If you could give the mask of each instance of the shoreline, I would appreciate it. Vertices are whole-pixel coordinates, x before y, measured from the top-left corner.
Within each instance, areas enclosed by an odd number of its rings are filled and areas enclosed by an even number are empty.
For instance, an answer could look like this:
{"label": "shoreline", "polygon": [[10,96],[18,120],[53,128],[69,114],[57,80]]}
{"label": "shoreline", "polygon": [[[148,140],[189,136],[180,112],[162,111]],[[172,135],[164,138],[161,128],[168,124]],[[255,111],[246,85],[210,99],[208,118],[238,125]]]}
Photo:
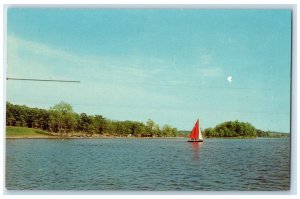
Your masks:
{"label": "shoreline", "polygon": [[83,137],[69,137],[51,136],[6,136],[5,139],[182,139],[186,137],[126,137],[108,136],[101,136]]}
{"label": "shoreline", "polygon": [[23,127],[12,127],[6,126],[6,133],[3,138],[10,139],[140,139],[138,138],[145,139],[161,139],[167,138],[165,139],[176,138],[189,138],[185,136],[169,137],[170,136],[162,137],[155,136],[151,137],[149,136],[133,135],[132,134],[126,135],[118,135],[105,133],[103,134],[89,134],[85,132],[76,132],[62,133],[57,133],[46,131],[40,130],[42,129],[38,129]]}
{"label": "shoreline", "polygon": [[[183,137],[124,137],[110,136],[106,136],[82,137],[69,137],[51,136],[6,136],[3,138],[8,139],[50,139],[185,139],[189,140],[189,138]],[[247,137],[243,138],[239,137],[215,137],[213,138],[205,138],[206,140],[213,139],[229,139],[227,140],[234,139],[242,139],[240,140],[247,139],[271,139],[286,138],[290,138],[288,137]]]}
{"label": "shoreline", "polygon": [[[160,137],[156,136],[152,137],[148,136],[144,136],[138,135],[139,136],[131,135],[113,135],[105,133],[106,134],[93,134],[93,135],[81,132],[80,133],[76,132],[65,134],[65,133],[61,135],[60,133],[48,132],[37,129],[33,129],[20,127],[10,127],[6,129],[6,133],[3,138],[10,139],[64,139],[183,139],[190,140],[189,136],[182,135],[174,137]],[[290,138],[289,134],[288,136],[282,136],[276,137],[278,136],[260,137],[241,136],[233,137],[205,137],[205,139],[229,139],[227,140],[234,139],[249,139],[272,138]]]}

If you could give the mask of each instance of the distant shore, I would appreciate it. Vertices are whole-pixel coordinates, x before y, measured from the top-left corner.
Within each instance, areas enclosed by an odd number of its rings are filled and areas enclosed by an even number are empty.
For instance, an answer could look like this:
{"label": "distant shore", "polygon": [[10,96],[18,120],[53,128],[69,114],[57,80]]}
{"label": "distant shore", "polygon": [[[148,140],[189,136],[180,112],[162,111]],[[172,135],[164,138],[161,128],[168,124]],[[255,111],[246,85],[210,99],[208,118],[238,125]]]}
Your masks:
{"label": "distant shore", "polygon": [[29,136],[23,135],[25,136],[6,136],[6,139],[173,139],[186,138],[184,137],[134,137],[136,136],[128,137],[110,136],[92,136],[80,137],[70,136],[66,137],[56,136]]}
{"label": "distant shore", "polygon": [[[104,134],[95,134],[91,135],[81,132],[83,133],[74,133],[64,134],[62,135],[58,133],[49,132],[47,131],[43,131],[39,129],[28,128],[24,127],[6,127],[6,134],[5,138],[8,139],[178,139],[182,138],[189,139],[188,133],[184,138],[184,136],[170,137],[162,137],[152,136],[154,137],[136,136],[131,135],[125,136],[114,135]],[[236,137],[205,137],[205,139],[245,139],[266,138],[288,138],[289,136],[288,134],[284,136],[262,137],[248,137],[244,136],[244,137],[240,136]]]}
{"label": "distant shore", "polygon": [[124,136],[110,135],[104,134],[106,135],[95,134],[91,135],[87,135],[84,133],[69,133],[68,135],[64,134],[62,137],[59,133],[48,132],[37,129],[28,128],[24,127],[6,127],[6,139],[111,139],[115,138],[116,139],[125,138],[129,139],[138,138],[145,139],[166,138],[185,138],[183,137],[150,137],[130,136]]}

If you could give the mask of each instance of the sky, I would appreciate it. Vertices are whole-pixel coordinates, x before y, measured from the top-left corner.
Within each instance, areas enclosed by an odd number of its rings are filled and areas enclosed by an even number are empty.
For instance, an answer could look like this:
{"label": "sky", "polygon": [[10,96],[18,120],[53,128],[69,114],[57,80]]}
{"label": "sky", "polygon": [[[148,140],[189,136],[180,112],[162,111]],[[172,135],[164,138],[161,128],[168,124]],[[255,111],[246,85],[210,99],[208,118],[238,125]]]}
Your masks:
{"label": "sky", "polygon": [[[81,83],[36,82],[7,80],[6,85],[6,100],[12,103],[48,109],[61,101],[70,103],[76,113],[98,114],[113,120],[131,120],[145,122],[150,118],[160,125],[169,124],[181,130],[191,130],[198,117],[202,129],[212,127],[225,121],[236,120],[250,123],[259,129],[286,132],[290,132],[290,91],[291,57],[291,10],[228,10],[172,9],[109,9],[9,8],[7,14],[7,57],[6,76],[16,78],[29,78],[75,80]],[[227,80],[231,75],[232,81]]]}

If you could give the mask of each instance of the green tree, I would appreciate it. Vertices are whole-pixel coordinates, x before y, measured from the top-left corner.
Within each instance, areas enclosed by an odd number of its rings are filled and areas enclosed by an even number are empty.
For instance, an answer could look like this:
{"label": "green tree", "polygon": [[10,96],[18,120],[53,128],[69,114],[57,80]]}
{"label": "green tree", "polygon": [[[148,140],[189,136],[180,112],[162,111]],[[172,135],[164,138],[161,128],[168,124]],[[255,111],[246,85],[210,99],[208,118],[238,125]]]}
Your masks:
{"label": "green tree", "polygon": [[132,135],[135,136],[141,136],[146,134],[146,128],[144,124],[140,122],[133,122],[132,127]]}
{"label": "green tree", "polygon": [[177,129],[172,127],[171,125],[165,124],[162,128],[162,136],[167,137],[176,137],[179,133]]}
{"label": "green tree", "polygon": [[153,134],[154,135],[158,137],[161,137],[162,136],[162,132],[158,124],[155,124],[153,130],[154,131]]}
{"label": "green tree", "polygon": [[6,104],[6,125],[13,126],[21,126],[46,130],[53,132],[58,133],[62,136],[67,135],[71,132],[85,133],[86,136],[90,136],[95,133],[126,136],[130,135],[137,136],[156,136],[160,137],[165,135],[170,136],[178,136],[178,130],[168,125],[169,130],[160,129],[159,125],[150,119],[145,124],[141,122],[131,121],[114,121],[106,119],[100,115],[88,115],[85,113],[78,114],[74,112],[72,107],[70,104],[63,102],[56,104],[48,110],[36,108],[31,108],[24,105],[14,105],[8,102]]}
{"label": "green tree", "polygon": [[162,136],[167,137],[171,135],[172,133],[172,127],[170,125],[166,124],[162,127]]}
{"label": "green tree", "polygon": [[87,136],[91,136],[97,131],[95,123],[95,119],[94,116],[90,116],[85,113],[81,113],[79,119],[78,126],[78,130],[85,133]]}
{"label": "green tree", "polygon": [[39,128],[43,129],[44,130],[49,130],[49,111],[48,111],[44,109],[40,109],[40,113],[39,124]]}
{"label": "green tree", "polygon": [[101,115],[95,115],[94,121],[95,129],[98,134],[104,134],[104,133],[107,129],[107,122],[105,118]]}
{"label": "green tree", "polygon": [[8,102],[6,104],[6,125],[13,126],[15,126],[16,121],[16,117],[15,119],[13,112],[14,114],[14,105]]}
{"label": "green tree", "polygon": [[112,135],[116,135],[116,127],[115,122],[114,122],[111,120],[107,120],[106,123],[106,127],[103,133],[104,134]]}
{"label": "green tree", "polygon": [[148,120],[146,123],[146,134],[152,137],[154,135],[155,131],[155,122],[153,120],[149,119]]}
{"label": "green tree", "polygon": [[62,123],[63,121],[63,114],[59,111],[54,109],[50,109],[49,112],[49,129],[52,133],[53,132],[59,133],[58,132],[62,133],[63,127]]}
{"label": "green tree", "polygon": [[228,121],[217,125],[215,128],[209,128],[205,129],[204,133],[206,137],[255,137],[256,135],[256,129],[249,123],[242,122],[236,121]]}
{"label": "green tree", "polygon": [[63,102],[57,103],[54,107],[50,108],[50,115],[49,117],[50,129],[54,131],[55,132],[59,132],[61,136],[64,136],[64,134],[68,135],[68,133],[74,130],[77,124],[75,114],[71,105],[67,103]]}
{"label": "green tree", "polygon": [[68,135],[69,132],[74,132],[76,130],[77,124],[77,120],[75,114],[72,112],[69,112],[65,113],[65,114],[63,118],[64,119],[63,122],[64,122],[67,135]]}

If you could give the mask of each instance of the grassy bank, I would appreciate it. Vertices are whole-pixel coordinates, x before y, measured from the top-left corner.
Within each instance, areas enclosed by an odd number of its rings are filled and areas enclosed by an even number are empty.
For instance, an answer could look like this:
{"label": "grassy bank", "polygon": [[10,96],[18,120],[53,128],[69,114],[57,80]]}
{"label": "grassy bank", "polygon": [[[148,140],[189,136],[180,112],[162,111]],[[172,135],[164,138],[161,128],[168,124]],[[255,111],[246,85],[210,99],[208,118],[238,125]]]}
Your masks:
{"label": "grassy bank", "polygon": [[45,131],[43,131],[39,129],[35,129],[23,127],[16,127],[6,126],[6,138],[45,138],[56,137],[54,136],[53,136],[49,133]]}

